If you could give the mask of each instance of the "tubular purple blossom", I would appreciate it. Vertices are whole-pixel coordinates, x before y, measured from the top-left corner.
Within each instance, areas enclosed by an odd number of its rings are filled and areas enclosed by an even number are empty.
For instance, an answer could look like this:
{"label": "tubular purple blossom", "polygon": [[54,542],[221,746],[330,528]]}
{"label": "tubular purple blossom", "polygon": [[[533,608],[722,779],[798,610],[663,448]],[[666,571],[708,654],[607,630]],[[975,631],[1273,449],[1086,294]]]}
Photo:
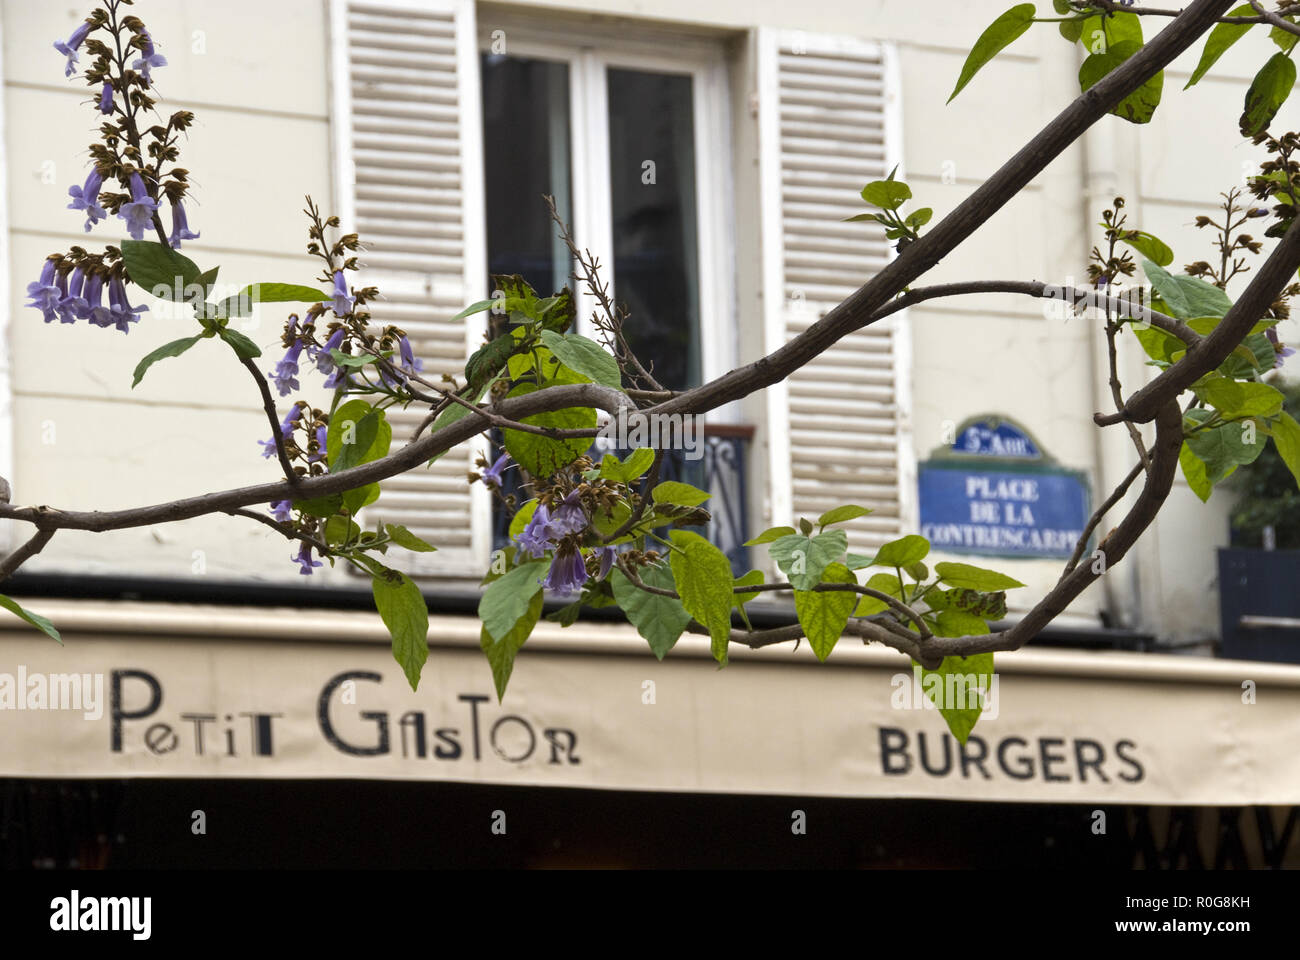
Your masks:
{"label": "tubular purple blossom", "polygon": [[351,312],[355,303],[355,298],[349,295],[347,283],[343,271],[334,271],[334,295],[330,303],[335,313],[340,316],[345,316]]}
{"label": "tubular purple blossom", "polygon": [[57,274],[56,285],[59,291],[59,300],[56,306],[61,324],[75,323],[77,318],[71,296],[69,292],[69,276],[67,272]]}
{"label": "tubular purple blossom", "polygon": [[322,462],[326,460],[327,452],[327,428],[323,425],[317,428],[316,432],[317,452],[308,456],[308,463]]}
{"label": "tubular purple blossom", "polygon": [[[282,439],[287,439],[291,436],[299,414],[299,405],[295,404],[281,422],[279,431]],[[273,436],[270,440],[259,441],[263,448],[263,458],[269,458],[275,456],[277,451],[277,445]]]}
{"label": "tubular purple blossom", "polygon": [[151,68],[167,66],[167,60],[163,55],[156,53],[155,47],[151,37],[146,36],[142,50],[143,56],[132,63],[132,69],[138,72],[147,83],[151,83]]}
{"label": "tubular purple blossom", "polygon": [[502,454],[489,468],[483,471],[480,477],[481,481],[487,486],[500,488],[502,483],[502,475],[509,461],[509,454]]}
{"label": "tubular purple blossom", "polygon": [[106,80],[102,87],[99,105],[99,109],[101,113],[107,115],[112,113],[114,109],[114,92],[112,84]]}
{"label": "tubular purple blossom", "polygon": [[552,516],[554,528],[559,536],[576,533],[586,528],[588,519],[581,505],[580,499],[576,489],[566,496],[554,512]]}
{"label": "tubular purple blossom", "polygon": [[281,396],[287,396],[294,390],[302,389],[297,377],[299,371],[298,361],[305,344],[301,339],[295,339],[292,346],[288,350],[284,357],[270,374]]}
{"label": "tubular purple blossom", "polygon": [[314,561],[311,556],[312,548],[310,544],[303,543],[297,555],[290,558],[301,565],[300,573],[303,575],[312,575],[313,568],[317,568],[323,565],[320,561]]}
{"label": "tubular purple blossom", "polygon": [[339,327],[332,333],[316,356],[318,371],[327,375],[335,372],[336,366],[330,352],[340,347],[344,339],[345,331],[344,327]]}
{"label": "tubular purple blossom", "polygon": [[534,559],[542,557],[548,549],[553,548],[559,535],[552,528],[550,512],[544,504],[538,504],[533,515],[523,530],[515,539],[520,555]]}
{"label": "tubular purple blossom", "polygon": [[66,297],[59,305],[62,323],[73,323],[77,319],[86,319],[89,315],[89,307],[83,295],[84,291],[85,275],[82,269],[79,267],[74,269],[68,281],[68,292]]}
{"label": "tubular purple blossom", "polygon": [[1268,327],[1265,332],[1272,344],[1276,354],[1276,365],[1281,367],[1282,361],[1286,358],[1296,353],[1295,349],[1284,345],[1273,327]]}
{"label": "tubular purple blossom", "polygon": [[292,501],[285,498],[285,500],[274,501],[270,505],[273,517],[277,520],[283,523],[289,522],[292,518]]}
{"label": "tubular purple blossom", "polygon": [[152,226],[153,219],[159,208],[158,202],[149,196],[143,180],[138,173],[132,173],[130,179],[133,200],[119,207],[118,216],[126,222],[128,231],[134,240],[142,240],[145,230]]}
{"label": "tubular purple blossom", "polygon": [[114,276],[110,282],[109,293],[109,302],[112,319],[118,330],[128,334],[130,323],[138,322],[138,314],[149,311],[146,306],[133,307],[129,302],[124,284],[120,276]]}
{"label": "tubular purple blossom", "polygon": [[26,306],[42,310],[45,323],[52,322],[58,315],[57,311],[61,298],[61,292],[57,282],[56,265],[55,261],[46,259],[38,280],[28,284],[27,295],[30,299]]}
{"label": "tubular purple blossom", "polygon": [[615,548],[608,546],[596,547],[593,553],[599,562],[599,567],[597,575],[597,579],[603,580],[608,574],[613,565],[617,552]]}
{"label": "tubular purple blossom", "polygon": [[115,320],[111,309],[102,303],[102,295],[104,283],[104,279],[99,273],[91,273],[87,278],[84,289],[84,297],[87,304],[86,318],[93,325],[104,327],[113,325]]}
{"label": "tubular purple blossom", "polygon": [[587,580],[587,573],[585,563],[580,552],[567,544],[559,550],[553,559],[547,575],[541,582],[542,586],[558,594],[570,594],[580,589]]}
{"label": "tubular purple blossom", "polygon": [[76,71],[76,65],[79,61],[77,51],[93,28],[89,21],[80,23],[66,41],[56,41],[53,45],[56,50],[66,56],[65,77],[71,77]]}
{"label": "tubular purple blossom", "polygon": [[200,238],[200,234],[190,231],[185,210],[181,201],[174,201],[172,205],[172,233],[168,240],[173,249],[179,249],[183,240],[194,240]]}
{"label": "tubular purple blossom", "polygon": [[106,218],[107,214],[104,208],[98,204],[98,197],[103,180],[97,169],[92,168],[83,185],[69,187],[68,192],[73,201],[67,205],[67,209],[86,211],[87,215],[85,226],[85,232],[90,232],[94,224]]}

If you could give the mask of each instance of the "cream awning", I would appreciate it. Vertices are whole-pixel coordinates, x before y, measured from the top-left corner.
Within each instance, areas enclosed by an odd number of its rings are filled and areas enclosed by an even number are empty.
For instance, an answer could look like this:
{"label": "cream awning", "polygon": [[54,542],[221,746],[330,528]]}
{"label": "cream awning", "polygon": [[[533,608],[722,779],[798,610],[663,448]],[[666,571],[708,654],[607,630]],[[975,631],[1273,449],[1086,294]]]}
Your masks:
{"label": "cream awning", "polygon": [[[1220,805],[1300,803],[1300,667],[1150,654],[1037,651],[998,655],[997,715],[984,715],[963,751],[934,710],[901,708],[890,678],[909,672],[906,659],[844,638],[828,664],[819,664],[808,650],[734,651],[731,666],[719,671],[708,657],[707,641],[688,637],[660,664],[628,626],[542,624],[519,657],[504,705],[498,705],[472,617],[432,616],[430,657],[418,692],[412,692],[389,651],[376,613],[43,600],[30,604],[64,630],[63,648],[7,615],[0,623],[0,777],[229,777],[420,779],[614,789],[1010,801]],[[43,687],[46,708],[26,710]]]}

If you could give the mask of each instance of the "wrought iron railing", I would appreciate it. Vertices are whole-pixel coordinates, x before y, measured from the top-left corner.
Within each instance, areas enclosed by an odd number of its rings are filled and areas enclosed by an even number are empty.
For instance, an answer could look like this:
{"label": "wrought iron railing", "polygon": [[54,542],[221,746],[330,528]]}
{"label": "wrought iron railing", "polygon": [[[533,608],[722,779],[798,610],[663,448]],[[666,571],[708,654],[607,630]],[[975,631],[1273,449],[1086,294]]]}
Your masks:
{"label": "wrought iron railing", "polygon": [[[710,514],[711,520],[704,528],[694,528],[720,548],[730,560],[736,576],[741,576],[750,569],[749,547],[743,546],[748,538],[748,479],[747,457],[754,429],[751,425],[719,425],[705,426],[701,455],[696,459],[687,459],[685,450],[666,450],[660,470],[660,481],[673,480],[691,484],[710,493],[711,497],[703,506]],[[507,545],[509,518],[499,504],[494,503],[493,520],[493,548],[500,549]],[[503,478],[503,494],[515,494],[520,503],[530,495],[522,490],[518,470],[509,470]],[[598,438],[589,455],[598,462],[607,452],[624,459],[630,452]],[[493,458],[501,454],[500,437],[493,431]]]}

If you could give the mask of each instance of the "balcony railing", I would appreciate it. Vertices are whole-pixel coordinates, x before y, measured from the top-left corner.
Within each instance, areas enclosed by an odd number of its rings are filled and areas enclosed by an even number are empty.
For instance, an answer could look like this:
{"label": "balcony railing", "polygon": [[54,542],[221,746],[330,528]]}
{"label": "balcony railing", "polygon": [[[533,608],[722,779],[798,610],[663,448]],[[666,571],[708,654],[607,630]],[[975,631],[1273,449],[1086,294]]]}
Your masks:
{"label": "balcony railing", "polygon": [[[712,497],[702,505],[710,513],[711,521],[704,528],[692,528],[718,546],[730,560],[735,576],[741,576],[749,570],[749,548],[743,545],[749,539],[747,459],[754,428],[748,425],[709,424],[705,427],[702,454],[698,459],[687,459],[684,450],[666,450],[660,472],[660,481],[672,480],[687,483],[709,492]],[[499,504],[494,504],[493,521],[493,547],[499,549],[507,545],[509,518]],[[603,439],[597,439],[588,455],[598,463],[607,452],[624,459],[632,450],[616,448]],[[518,470],[510,470],[504,476],[503,493],[515,495],[520,503],[531,495],[521,488]],[[500,455],[499,436],[493,436],[494,457]]]}

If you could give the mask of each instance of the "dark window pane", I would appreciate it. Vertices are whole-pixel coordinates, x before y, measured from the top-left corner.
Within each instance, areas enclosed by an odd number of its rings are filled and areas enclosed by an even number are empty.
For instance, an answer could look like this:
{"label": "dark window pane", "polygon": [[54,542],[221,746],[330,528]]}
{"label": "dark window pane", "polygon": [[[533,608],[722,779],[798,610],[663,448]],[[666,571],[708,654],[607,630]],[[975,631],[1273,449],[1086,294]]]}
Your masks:
{"label": "dark window pane", "polygon": [[521,275],[544,297],[564,287],[570,272],[569,257],[557,237],[542,197],[553,194],[561,216],[571,223],[569,80],[567,63],[484,54],[482,60],[486,213],[489,273]]}
{"label": "dark window pane", "polygon": [[689,76],[609,69],[608,79],[615,297],[626,304],[631,316],[624,332],[634,352],[666,388],[683,389],[700,383],[697,229],[692,83]]}

